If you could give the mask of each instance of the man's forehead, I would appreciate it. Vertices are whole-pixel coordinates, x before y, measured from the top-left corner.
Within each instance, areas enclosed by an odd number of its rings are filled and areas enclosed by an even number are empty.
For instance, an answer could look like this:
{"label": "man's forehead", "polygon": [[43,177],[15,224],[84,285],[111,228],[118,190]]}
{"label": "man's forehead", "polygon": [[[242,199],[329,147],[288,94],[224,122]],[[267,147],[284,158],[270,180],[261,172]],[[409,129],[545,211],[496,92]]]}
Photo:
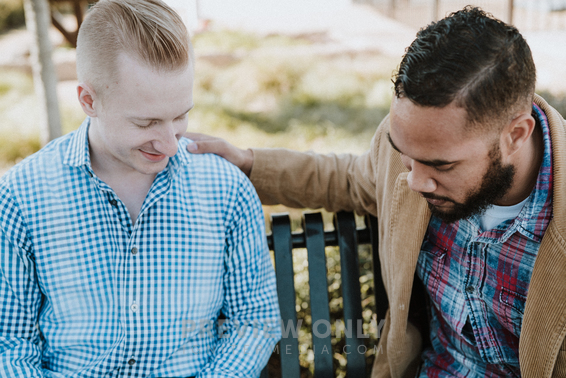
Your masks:
{"label": "man's forehead", "polygon": [[[429,166],[436,167],[448,165],[452,164],[458,161],[459,160],[448,160],[440,158],[434,158],[430,159],[420,158],[415,157],[414,159],[422,164]],[[395,144],[392,139],[390,133],[387,133],[387,136],[390,143],[393,148],[394,149],[399,152],[399,153],[404,154]]]}
{"label": "man's forehead", "polygon": [[486,141],[477,135],[466,131],[467,113],[463,108],[453,105],[449,105],[442,108],[434,107],[425,107],[417,105],[407,99],[397,98],[392,102],[390,118],[390,127],[387,137],[393,148],[415,160],[425,162],[429,165],[440,165],[460,159],[474,150],[479,151]]}
{"label": "man's forehead", "polygon": [[421,124],[426,124],[435,128],[446,128],[455,131],[465,131],[465,127],[468,123],[468,115],[466,109],[458,104],[454,101],[447,105],[441,107],[437,106],[426,106],[418,104],[405,97],[394,97],[392,102],[390,111],[392,116],[399,122],[408,122],[410,126],[418,126]]}

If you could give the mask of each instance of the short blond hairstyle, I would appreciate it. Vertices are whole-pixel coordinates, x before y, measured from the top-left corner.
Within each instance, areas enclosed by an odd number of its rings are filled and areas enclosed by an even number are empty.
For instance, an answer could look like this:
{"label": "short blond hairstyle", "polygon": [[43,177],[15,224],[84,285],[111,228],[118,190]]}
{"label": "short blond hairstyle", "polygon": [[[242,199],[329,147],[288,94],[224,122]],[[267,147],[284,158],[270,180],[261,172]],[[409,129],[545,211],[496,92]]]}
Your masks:
{"label": "short blond hairstyle", "polygon": [[194,58],[188,32],[182,20],[176,12],[163,2],[159,0],[100,0],[88,13],[79,30],[77,41],[77,74],[79,81],[90,84],[99,97],[104,97],[103,87],[109,82],[117,80],[117,61],[120,54],[125,53],[130,57],[157,70],[172,71],[181,70],[192,64]]}

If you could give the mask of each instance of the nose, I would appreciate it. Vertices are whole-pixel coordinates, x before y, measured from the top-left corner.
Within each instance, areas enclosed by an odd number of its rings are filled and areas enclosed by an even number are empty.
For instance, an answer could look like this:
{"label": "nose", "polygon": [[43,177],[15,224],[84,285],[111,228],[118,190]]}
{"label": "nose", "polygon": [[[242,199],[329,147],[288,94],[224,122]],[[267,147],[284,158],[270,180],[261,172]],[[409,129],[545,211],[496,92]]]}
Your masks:
{"label": "nose", "polygon": [[416,192],[423,193],[431,193],[437,190],[437,184],[435,180],[428,174],[430,167],[429,167],[411,159],[410,165],[405,164],[409,169],[410,171],[407,177],[407,182],[410,189]]}
{"label": "nose", "polygon": [[178,142],[182,135],[182,134],[173,122],[165,125],[161,128],[159,135],[153,142],[153,146],[157,151],[170,157],[172,157],[177,153],[178,149]]}

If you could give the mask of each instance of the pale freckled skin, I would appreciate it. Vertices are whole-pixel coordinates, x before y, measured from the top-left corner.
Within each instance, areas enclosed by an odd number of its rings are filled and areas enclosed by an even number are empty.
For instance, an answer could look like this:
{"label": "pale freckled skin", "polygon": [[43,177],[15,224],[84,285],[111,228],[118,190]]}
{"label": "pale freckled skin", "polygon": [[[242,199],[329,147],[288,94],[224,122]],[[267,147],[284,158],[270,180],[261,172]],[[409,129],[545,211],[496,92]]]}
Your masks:
{"label": "pale freckled skin", "polygon": [[91,125],[89,129],[89,144],[92,166],[95,173],[112,188],[129,209],[133,222],[136,219],[144,199],[156,175],[166,167],[170,157],[177,153],[179,140],[186,130],[188,123],[188,112],[193,106],[192,88],[193,84],[193,71],[191,66],[172,72],[155,70],[122,53],[118,59],[118,81],[112,84],[107,97],[102,103],[89,86],[81,83],[79,87],[79,99],[84,110],[91,118]]}

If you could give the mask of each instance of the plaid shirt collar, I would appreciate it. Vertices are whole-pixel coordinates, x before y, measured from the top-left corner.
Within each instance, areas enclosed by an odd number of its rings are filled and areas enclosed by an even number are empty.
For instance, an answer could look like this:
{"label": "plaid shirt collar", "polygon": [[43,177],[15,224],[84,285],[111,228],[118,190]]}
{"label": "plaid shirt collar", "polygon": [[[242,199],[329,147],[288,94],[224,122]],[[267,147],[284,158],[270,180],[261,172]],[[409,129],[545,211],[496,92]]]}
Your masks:
{"label": "plaid shirt collar", "polygon": [[[68,147],[65,152],[63,164],[73,167],[78,167],[85,166],[85,167],[89,173],[94,174],[91,164],[89,148],[88,133],[90,125],[90,117],[87,117],[76,132],[71,137]],[[169,171],[174,176],[179,170],[179,169],[187,165],[191,162],[191,155],[187,152],[185,148],[188,143],[188,139],[182,138],[179,142],[179,148],[177,154],[170,158],[167,166],[164,171]]]}
{"label": "plaid shirt collar", "polygon": [[[552,217],[552,153],[550,131],[547,117],[537,104],[533,104],[533,116],[537,122],[537,126],[541,127],[543,136],[544,150],[543,161],[539,170],[535,187],[529,196],[519,215],[513,220],[504,223],[492,230],[484,232],[478,241],[487,242],[496,242],[504,243],[513,233],[518,232],[527,238],[536,242],[540,242]],[[480,230],[480,216],[476,215],[466,219]]]}
{"label": "plaid shirt collar", "polygon": [[433,304],[431,334],[432,348],[426,350],[423,356],[425,367],[419,377],[443,375],[446,371],[455,376],[469,376],[473,372],[477,377],[519,375],[519,339],[530,279],[542,238],[552,217],[553,206],[552,199],[552,153],[548,120],[540,108],[534,104],[532,113],[542,131],[544,144],[544,155],[535,186],[518,216],[486,231],[481,231],[479,215],[451,224],[445,224],[433,215],[419,256],[417,271],[427,290]]}

